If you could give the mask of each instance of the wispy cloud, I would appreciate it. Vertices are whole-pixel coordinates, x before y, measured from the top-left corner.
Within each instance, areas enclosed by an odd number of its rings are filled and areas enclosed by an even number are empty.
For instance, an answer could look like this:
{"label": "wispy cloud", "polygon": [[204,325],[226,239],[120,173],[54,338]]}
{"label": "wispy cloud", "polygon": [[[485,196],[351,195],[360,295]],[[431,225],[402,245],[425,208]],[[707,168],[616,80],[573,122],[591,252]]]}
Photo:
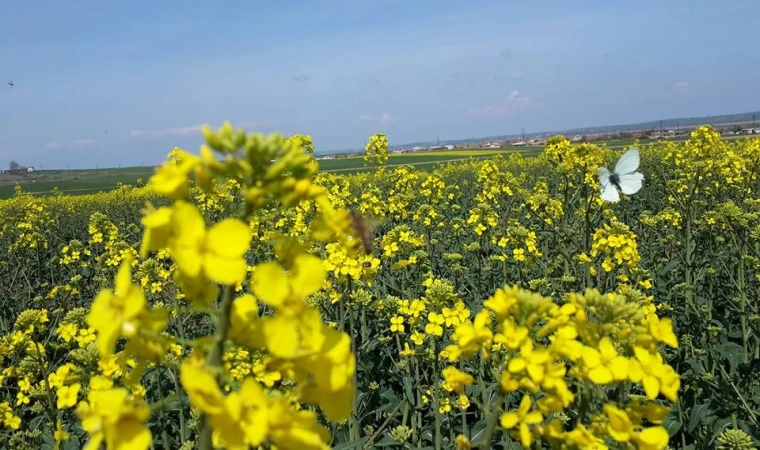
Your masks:
{"label": "wispy cloud", "polygon": [[378,115],[368,114],[361,114],[356,117],[356,120],[360,122],[371,122],[376,123],[382,125],[388,125],[392,123],[399,118],[389,113],[383,113]]}
{"label": "wispy cloud", "polygon": [[89,138],[85,138],[83,139],[79,139],[71,141],[70,145],[72,146],[79,147],[84,147],[91,146],[97,144],[97,140]]}
{"label": "wispy cloud", "polygon": [[690,83],[687,81],[677,81],[677,82],[673,84],[673,88],[677,90],[682,91],[687,89],[690,87]]}
{"label": "wispy cloud", "polygon": [[383,113],[380,118],[380,123],[384,125],[387,125],[391,123],[396,120],[396,117],[395,117],[388,113]]}
{"label": "wispy cloud", "polygon": [[536,102],[531,96],[523,95],[519,90],[513,90],[500,102],[493,104],[475,108],[471,108],[467,111],[467,115],[472,116],[498,116],[503,115],[509,112],[515,112],[524,110],[536,106],[540,106],[540,103]]}
{"label": "wispy cloud", "polygon": [[309,75],[307,74],[299,74],[294,77],[293,76],[293,81],[297,82],[297,83],[310,81],[309,80]]}
{"label": "wispy cloud", "polygon": [[203,124],[198,125],[194,125],[182,127],[178,127],[161,130],[143,130],[137,129],[128,131],[128,137],[133,138],[158,138],[172,136],[180,136],[192,134],[200,134]]}
{"label": "wispy cloud", "polygon": [[519,71],[515,71],[508,75],[494,75],[494,80],[496,81],[515,80],[523,78],[524,74]]}
{"label": "wispy cloud", "polygon": [[59,148],[61,146],[55,141],[51,141],[47,143],[46,143],[44,147],[45,149],[50,150],[54,150]]}
{"label": "wispy cloud", "polygon": [[[176,136],[200,135],[204,124],[198,124],[187,126],[170,128],[161,130],[143,130],[139,129],[131,130],[127,133],[127,138],[142,139],[152,139]],[[251,122],[233,123],[234,128],[244,128],[246,131],[259,130],[273,126],[277,123],[273,121],[249,121]],[[213,129],[218,129],[220,125],[207,124]]]}

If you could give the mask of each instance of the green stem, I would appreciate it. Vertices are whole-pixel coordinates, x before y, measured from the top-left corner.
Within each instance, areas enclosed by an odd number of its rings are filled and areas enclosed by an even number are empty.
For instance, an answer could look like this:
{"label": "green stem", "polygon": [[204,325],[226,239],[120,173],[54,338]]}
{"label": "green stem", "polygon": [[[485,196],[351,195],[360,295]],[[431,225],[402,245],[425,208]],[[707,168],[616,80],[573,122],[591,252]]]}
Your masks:
{"label": "green stem", "polygon": [[434,444],[436,450],[440,450],[441,448],[442,437],[441,432],[441,423],[440,400],[440,396],[438,378],[439,371],[438,368],[438,359],[436,355],[435,362],[435,375],[434,384],[432,389],[435,426]]}
{"label": "green stem", "polygon": [[[217,322],[212,346],[208,354],[207,361],[207,366],[213,370],[218,370],[217,377],[217,382],[219,382],[221,377],[221,364],[225,341],[230,325],[230,313],[232,308],[233,292],[233,286],[225,286],[219,314],[217,317]],[[212,441],[212,429],[205,415],[204,414],[201,433],[199,441],[199,448],[202,450],[212,450],[213,446]]]}
{"label": "green stem", "polygon": [[495,400],[489,419],[483,440],[480,446],[480,450],[487,450],[491,448],[491,444],[499,417],[499,412],[501,408],[502,404],[504,400],[504,393],[499,392]]}

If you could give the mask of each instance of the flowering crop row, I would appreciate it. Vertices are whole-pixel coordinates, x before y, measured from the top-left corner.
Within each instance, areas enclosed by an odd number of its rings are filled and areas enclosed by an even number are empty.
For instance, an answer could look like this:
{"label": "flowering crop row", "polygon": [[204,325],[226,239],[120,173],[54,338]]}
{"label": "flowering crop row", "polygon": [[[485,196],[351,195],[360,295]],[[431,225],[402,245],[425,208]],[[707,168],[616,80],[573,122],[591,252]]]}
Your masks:
{"label": "flowering crop row", "polygon": [[349,176],[319,173],[311,137],[250,134],[226,124],[218,130],[203,129],[206,142],[196,155],[177,148],[144,187],[128,187],[94,195],[35,198],[20,192],[0,205],[0,246],[0,446],[11,448],[264,448],[305,449],[394,447],[401,448],[753,448],[760,407],[760,381],[747,375],[760,364],[760,140],[724,142],[711,127],[699,127],[687,143],[658,143],[642,148],[643,190],[612,205],[599,199],[598,169],[616,157],[613,151],[590,144],[573,145],[562,137],[550,138],[542,155],[442,165],[429,174],[408,167],[386,168],[389,142],[383,134],[369,138],[365,159],[378,170]]}

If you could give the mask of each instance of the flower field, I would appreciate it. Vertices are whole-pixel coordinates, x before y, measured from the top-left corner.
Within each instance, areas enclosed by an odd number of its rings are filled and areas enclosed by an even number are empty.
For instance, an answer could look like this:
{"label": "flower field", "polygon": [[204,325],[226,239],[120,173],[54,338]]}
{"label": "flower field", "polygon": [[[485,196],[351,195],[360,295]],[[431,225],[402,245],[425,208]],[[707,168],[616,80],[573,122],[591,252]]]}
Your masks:
{"label": "flower field", "polygon": [[760,184],[760,139],[726,142],[709,125],[697,128],[686,143],[660,142],[640,147],[644,188],[614,204],[600,200],[599,167],[612,168],[622,152],[553,137],[538,157],[511,156],[443,165],[430,172],[388,166],[388,140],[381,134],[368,139],[366,160],[378,170],[348,175],[319,173],[310,137],[248,134],[227,124],[218,130],[203,129],[206,140],[198,155],[176,148],[144,187],[126,187],[95,195],[35,197],[19,192],[0,207],[0,448],[177,449],[201,448],[356,449],[364,448],[755,449],[760,427]]}

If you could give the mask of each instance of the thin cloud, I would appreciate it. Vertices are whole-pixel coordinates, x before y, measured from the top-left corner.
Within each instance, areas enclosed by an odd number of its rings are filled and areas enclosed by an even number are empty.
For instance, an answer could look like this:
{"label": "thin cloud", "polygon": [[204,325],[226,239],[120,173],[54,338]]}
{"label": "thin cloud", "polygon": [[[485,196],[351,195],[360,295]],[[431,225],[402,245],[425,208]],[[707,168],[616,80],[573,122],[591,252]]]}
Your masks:
{"label": "thin cloud", "polygon": [[361,114],[356,117],[356,120],[360,122],[371,122],[376,123],[380,125],[386,125],[390,124],[399,118],[389,113],[383,113],[379,115],[367,114]]}
{"label": "thin cloud", "polygon": [[512,48],[510,47],[508,47],[500,51],[499,57],[500,56],[502,58],[508,58],[510,57],[512,53]]}
{"label": "thin cloud", "polygon": [[690,84],[688,81],[678,81],[672,86],[677,90],[684,90],[689,88]]}
{"label": "thin cloud", "polygon": [[390,124],[392,122],[397,118],[388,113],[383,113],[380,119],[380,123],[384,125]]}
{"label": "thin cloud", "polygon": [[59,148],[60,147],[59,143],[55,141],[52,141],[45,144],[44,148],[48,150],[54,150]]}
{"label": "thin cloud", "polygon": [[130,130],[128,133],[128,137],[133,138],[158,138],[172,136],[180,136],[194,134],[200,134],[203,126],[202,124],[198,125],[171,128],[163,130]]}
{"label": "thin cloud", "polygon": [[467,115],[472,116],[498,116],[503,115],[509,112],[515,112],[525,110],[532,107],[541,106],[538,102],[534,101],[532,97],[527,95],[523,95],[519,90],[513,90],[501,102],[476,108],[471,108],[467,111]]}
{"label": "thin cloud", "polygon": [[524,76],[523,72],[517,71],[513,72],[507,76],[501,75],[494,75],[494,80],[496,81],[515,80],[523,78]]}
{"label": "thin cloud", "polygon": [[79,139],[71,141],[70,145],[77,147],[84,147],[91,146],[97,144],[97,140],[89,138],[84,138],[86,139]]}
{"label": "thin cloud", "polygon": [[[204,124],[198,124],[196,125],[170,128],[162,130],[139,130],[141,129],[130,130],[127,134],[128,138],[138,139],[143,138],[148,139],[152,139],[177,136],[200,135]],[[277,123],[273,121],[254,121],[250,122],[233,123],[233,127],[238,128],[243,128],[247,131],[250,131],[274,126]],[[221,125],[208,125],[213,129],[217,129]]]}

